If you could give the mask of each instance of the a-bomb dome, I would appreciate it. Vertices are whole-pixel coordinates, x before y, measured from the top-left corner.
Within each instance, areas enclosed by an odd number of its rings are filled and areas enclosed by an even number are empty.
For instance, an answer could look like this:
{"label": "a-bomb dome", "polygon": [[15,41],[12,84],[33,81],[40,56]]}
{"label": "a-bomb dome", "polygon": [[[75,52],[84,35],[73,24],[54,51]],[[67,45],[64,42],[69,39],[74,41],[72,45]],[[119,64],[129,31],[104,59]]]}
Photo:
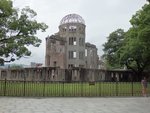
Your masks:
{"label": "a-bomb dome", "polygon": [[60,25],[68,23],[80,23],[85,25],[85,21],[84,20],[80,15],[76,14],[68,14],[70,15],[66,15],[65,18],[64,16],[60,22]]}

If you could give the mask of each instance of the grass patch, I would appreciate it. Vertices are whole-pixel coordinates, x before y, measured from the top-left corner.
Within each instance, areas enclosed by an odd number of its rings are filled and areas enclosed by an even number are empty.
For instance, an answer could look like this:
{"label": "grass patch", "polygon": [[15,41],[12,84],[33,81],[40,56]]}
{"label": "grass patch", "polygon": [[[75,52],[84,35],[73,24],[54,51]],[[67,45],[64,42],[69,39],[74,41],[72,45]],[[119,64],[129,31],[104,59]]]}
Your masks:
{"label": "grass patch", "polygon": [[[109,96],[141,96],[141,83],[139,82],[130,83],[128,82],[117,82],[119,83],[113,82],[97,82],[90,84],[92,83],[86,82],[75,82],[71,83],[57,82],[28,82],[10,81],[0,81],[0,96],[19,96],[36,97],[40,97],[44,96],[49,97],[88,97]],[[150,85],[148,88],[148,92],[150,95]]]}

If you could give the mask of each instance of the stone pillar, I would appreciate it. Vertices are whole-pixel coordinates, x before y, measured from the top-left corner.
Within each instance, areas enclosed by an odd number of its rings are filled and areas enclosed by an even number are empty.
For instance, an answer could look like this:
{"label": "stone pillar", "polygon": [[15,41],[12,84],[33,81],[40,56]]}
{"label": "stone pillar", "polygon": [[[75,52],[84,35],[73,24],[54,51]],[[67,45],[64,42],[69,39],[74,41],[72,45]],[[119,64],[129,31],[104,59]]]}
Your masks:
{"label": "stone pillar", "polygon": [[119,81],[119,74],[117,72],[115,73],[116,81]]}
{"label": "stone pillar", "polygon": [[6,71],[6,79],[10,80],[12,77],[12,70],[8,69],[4,71]]}

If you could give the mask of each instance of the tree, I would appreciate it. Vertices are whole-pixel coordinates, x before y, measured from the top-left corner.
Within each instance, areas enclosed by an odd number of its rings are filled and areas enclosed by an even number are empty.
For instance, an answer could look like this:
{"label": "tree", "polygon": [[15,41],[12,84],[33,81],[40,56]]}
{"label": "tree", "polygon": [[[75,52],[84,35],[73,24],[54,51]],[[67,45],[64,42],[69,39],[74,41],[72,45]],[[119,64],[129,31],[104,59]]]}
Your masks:
{"label": "tree", "polygon": [[0,17],[4,17],[9,16],[12,12],[13,8],[12,10],[12,2],[11,1],[1,0],[0,3]]}
{"label": "tree", "polygon": [[117,53],[120,47],[122,46],[124,38],[125,33],[123,29],[117,29],[117,30],[111,33],[110,34],[107,38],[109,40],[103,45],[104,47],[103,52],[104,50],[104,54],[103,56],[106,61],[106,63],[109,69],[110,68],[119,68],[121,67],[119,59],[120,56],[118,56],[119,54]]}
{"label": "tree", "polygon": [[[1,0],[0,3],[0,63],[1,65],[5,63],[4,62],[10,62],[20,58],[24,56],[29,56],[31,55],[31,51],[29,51],[27,47],[31,45],[35,47],[39,47],[41,41],[36,35],[37,31],[40,30],[43,32],[47,29],[48,26],[46,24],[42,23],[38,23],[35,19],[36,15],[37,15],[35,11],[34,11],[28,7],[26,7],[21,10],[13,8],[12,2],[8,0]],[[9,59],[6,61],[5,58]]]}
{"label": "tree", "polygon": [[150,46],[149,48],[150,42],[150,8],[150,4],[147,4],[142,7],[142,10],[140,10],[134,15],[130,21],[130,22],[132,26],[128,31],[126,34],[124,42],[124,45],[119,49],[120,57],[120,61],[126,65],[128,69],[131,69],[138,77],[136,78],[141,79],[143,71],[148,69],[148,68],[150,65]]}

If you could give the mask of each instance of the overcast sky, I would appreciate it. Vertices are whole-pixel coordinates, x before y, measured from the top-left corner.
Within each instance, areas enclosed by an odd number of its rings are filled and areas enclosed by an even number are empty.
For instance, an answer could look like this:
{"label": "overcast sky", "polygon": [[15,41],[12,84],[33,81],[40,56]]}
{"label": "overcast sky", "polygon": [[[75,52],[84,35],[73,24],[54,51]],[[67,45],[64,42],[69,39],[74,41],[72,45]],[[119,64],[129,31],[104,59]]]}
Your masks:
{"label": "overcast sky", "polygon": [[36,62],[43,63],[44,65],[45,59],[45,37],[46,37],[55,33],[58,32],[58,27],[61,20],[64,16],[73,13],[79,14],[85,20],[86,28],[86,42],[88,42],[92,43],[96,45],[98,49],[98,53],[100,56],[103,54],[102,47],[102,43],[103,45],[106,41],[106,37],[112,32],[118,28],[123,28],[126,32],[130,26],[129,20],[130,20],[133,14],[143,6],[146,2],[146,0],[13,0],[14,2],[14,7],[21,8],[28,6],[37,12],[37,18],[36,18],[39,22],[43,22],[47,24],[49,27],[46,32],[38,32],[37,36],[41,39],[42,39],[42,43],[40,47],[38,48],[30,48],[31,52],[32,50],[32,55],[28,58],[22,58],[19,60],[14,62],[14,63],[23,64],[30,64],[30,62]]}

